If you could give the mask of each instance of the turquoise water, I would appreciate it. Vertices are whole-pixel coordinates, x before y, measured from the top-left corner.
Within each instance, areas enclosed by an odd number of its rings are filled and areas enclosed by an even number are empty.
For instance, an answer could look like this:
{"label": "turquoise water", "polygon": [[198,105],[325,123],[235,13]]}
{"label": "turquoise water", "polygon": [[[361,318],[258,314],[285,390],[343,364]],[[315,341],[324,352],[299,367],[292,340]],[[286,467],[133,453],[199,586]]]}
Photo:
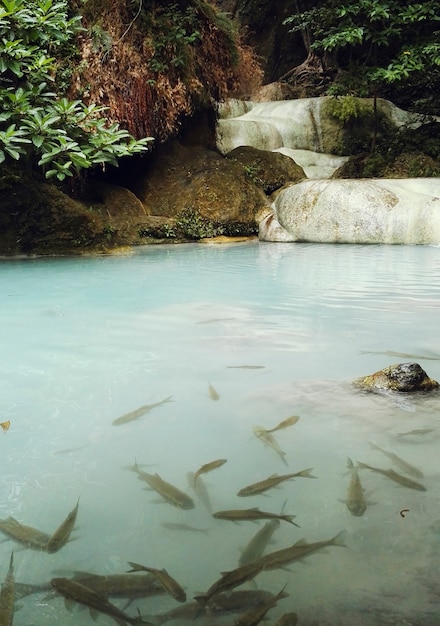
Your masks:
{"label": "turquoise water", "polygon": [[[439,534],[440,413],[438,395],[414,398],[361,395],[352,388],[351,380],[397,362],[416,361],[436,380],[440,380],[440,339],[438,332],[440,297],[440,259],[437,247],[355,246],[249,243],[223,246],[197,245],[146,247],[124,256],[6,260],[0,261],[0,421],[10,420],[10,429],[0,437],[0,518],[11,517],[51,534],[80,499],[75,539],[54,555],[23,549],[9,541],[0,544],[0,581],[5,578],[12,548],[15,552],[15,577],[18,582],[44,583],[54,576],[78,570],[104,574],[125,572],[128,560],[168,571],[186,590],[188,599],[205,590],[224,572],[237,567],[241,549],[262,525],[215,520],[187,484],[187,473],[216,458],[228,459],[222,467],[203,476],[213,511],[254,507],[276,513],[294,514],[300,529],[283,521],[267,551],[282,549],[303,538],[310,542],[328,539],[345,529],[347,548],[331,547],[285,569],[264,572],[256,578],[257,587],[276,593],[285,585],[290,596],[269,612],[269,625],[283,612],[297,611],[300,625],[440,625]],[[348,487],[347,456],[379,468],[401,470],[368,442],[395,453],[424,471],[425,493],[403,487],[367,469],[359,474],[371,503],[362,517],[352,517],[344,503]],[[24,625],[94,623],[86,612],[67,612],[61,598],[42,593],[22,598],[15,620]],[[165,503],[127,468],[136,461],[195,498],[196,508],[184,511]],[[235,493],[242,487],[276,473],[296,472],[312,466],[316,480],[298,478],[260,496],[239,499]],[[252,434],[255,425],[271,428],[292,414],[301,417],[295,426],[273,433],[289,464]],[[134,602],[126,612],[151,616],[179,605],[167,595]],[[170,400],[131,422],[113,426],[113,420],[146,404],[158,403],[172,395]],[[162,523],[176,523],[209,530],[206,534],[166,528]],[[428,434],[396,436],[415,429],[432,429]],[[100,615],[98,624],[115,624],[111,618]],[[233,624],[236,614],[215,623]],[[121,608],[125,601],[111,600]]]}

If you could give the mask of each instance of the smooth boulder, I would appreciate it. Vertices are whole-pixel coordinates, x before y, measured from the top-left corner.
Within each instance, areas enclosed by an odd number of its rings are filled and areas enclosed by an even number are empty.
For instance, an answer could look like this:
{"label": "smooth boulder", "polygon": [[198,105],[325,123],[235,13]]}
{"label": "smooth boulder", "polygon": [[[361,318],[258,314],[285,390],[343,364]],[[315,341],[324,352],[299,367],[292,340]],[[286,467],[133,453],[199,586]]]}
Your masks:
{"label": "smooth boulder", "polygon": [[440,178],[416,178],[412,179],[309,180],[298,183],[280,191],[272,205],[273,215],[272,220],[260,223],[260,239],[266,241],[295,241],[325,243],[424,244],[440,245]]}

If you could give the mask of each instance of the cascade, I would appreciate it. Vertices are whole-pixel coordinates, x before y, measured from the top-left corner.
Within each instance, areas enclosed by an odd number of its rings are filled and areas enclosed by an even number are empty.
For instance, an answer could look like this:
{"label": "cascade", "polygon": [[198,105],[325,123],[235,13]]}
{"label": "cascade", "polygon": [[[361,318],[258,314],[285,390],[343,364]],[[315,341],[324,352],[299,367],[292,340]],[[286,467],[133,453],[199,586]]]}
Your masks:
{"label": "cascade", "polygon": [[[350,157],[323,153],[326,144],[321,112],[325,98],[307,98],[296,100],[268,102],[246,102],[234,101],[219,105],[219,119],[217,127],[217,146],[221,152],[226,153],[239,146],[250,146],[264,150],[277,151],[292,158],[302,167],[308,179],[280,191],[272,207],[272,212],[260,221],[259,236],[262,241],[292,241],[359,243],[423,244],[440,245],[440,178],[412,179],[331,179],[332,174]],[[380,101],[391,121],[398,127],[406,125],[419,126],[421,117],[402,110],[387,101]]]}

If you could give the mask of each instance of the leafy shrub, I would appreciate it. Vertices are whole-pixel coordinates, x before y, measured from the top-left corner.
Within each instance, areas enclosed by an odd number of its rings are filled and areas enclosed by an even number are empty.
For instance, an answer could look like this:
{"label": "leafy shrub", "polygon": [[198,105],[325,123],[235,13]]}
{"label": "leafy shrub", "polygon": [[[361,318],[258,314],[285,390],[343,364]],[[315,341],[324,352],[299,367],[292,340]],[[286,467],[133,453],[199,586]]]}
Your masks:
{"label": "leafy shrub", "polygon": [[18,160],[25,157],[32,166],[35,162],[44,172],[47,178],[55,177],[60,181],[84,169],[108,163],[117,166],[119,158],[146,151],[151,138],[136,140],[116,123],[109,124],[105,117],[106,107],[91,104],[87,106],[80,100],[71,101],[59,94],[56,82],[57,61],[54,55],[62,46],[66,46],[81,29],[79,16],[68,18],[68,0],[0,0],[0,164],[7,159]]}

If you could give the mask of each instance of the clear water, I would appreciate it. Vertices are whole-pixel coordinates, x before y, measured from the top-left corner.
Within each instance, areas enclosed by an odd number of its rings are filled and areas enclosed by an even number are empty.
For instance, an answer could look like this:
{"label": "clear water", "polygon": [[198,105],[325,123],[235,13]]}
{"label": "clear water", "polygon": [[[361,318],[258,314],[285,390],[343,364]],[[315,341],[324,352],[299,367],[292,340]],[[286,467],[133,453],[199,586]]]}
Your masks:
{"label": "clear water", "polygon": [[[227,458],[226,465],[204,476],[213,510],[256,507],[268,511],[294,513],[301,528],[282,522],[269,551],[289,546],[303,537],[312,542],[330,538],[345,528],[347,548],[331,547],[285,569],[264,572],[256,578],[257,587],[277,593],[286,583],[289,596],[271,610],[269,624],[284,612],[297,611],[301,625],[440,625],[439,396],[393,397],[358,393],[350,381],[396,362],[417,361],[435,379],[440,381],[440,259],[437,247],[355,246],[251,243],[218,247],[199,245],[147,247],[127,256],[8,260],[0,264],[0,421],[11,420],[10,430],[0,437],[0,518],[11,517],[51,534],[81,497],[74,540],[53,555],[23,549],[9,541],[0,544],[0,581],[6,576],[11,549],[15,550],[15,577],[19,582],[42,583],[61,572],[123,573],[129,560],[165,569],[185,587],[189,600],[238,564],[240,552],[261,525],[216,520],[188,487],[186,474],[215,459]],[[344,503],[348,487],[347,456],[384,469],[394,467],[388,458],[370,447],[369,441],[395,453],[423,470],[426,493],[408,489],[365,469],[359,475],[372,503],[362,517],[352,517]],[[93,624],[87,612],[66,611],[62,599],[42,593],[22,598],[15,620],[24,626]],[[181,510],[163,502],[127,469],[135,460],[194,497],[197,504],[193,510]],[[311,467],[317,480],[297,479],[257,497],[239,498],[235,493],[242,487],[276,473],[294,472]],[[301,417],[296,425],[274,434],[287,459],[288,467],[251,432],[255,424],[270,428],[293,413]],[[178,606],[168,595],[135,602],[126,612],[150,615]],[[130,423],[114,426],[114,419],[143,405],[158,402],[171,395],[173,399]],[[205,534],[164,528],[166,521],[210,530]],[[415,429],[433,429],[426,435],[395,436]],[[113,619],[100,615],[98,624],[114,624]],[[219,393],[219,400],[211,399],[209,385]],[[214,622],[232,624],[236,616]]]}

